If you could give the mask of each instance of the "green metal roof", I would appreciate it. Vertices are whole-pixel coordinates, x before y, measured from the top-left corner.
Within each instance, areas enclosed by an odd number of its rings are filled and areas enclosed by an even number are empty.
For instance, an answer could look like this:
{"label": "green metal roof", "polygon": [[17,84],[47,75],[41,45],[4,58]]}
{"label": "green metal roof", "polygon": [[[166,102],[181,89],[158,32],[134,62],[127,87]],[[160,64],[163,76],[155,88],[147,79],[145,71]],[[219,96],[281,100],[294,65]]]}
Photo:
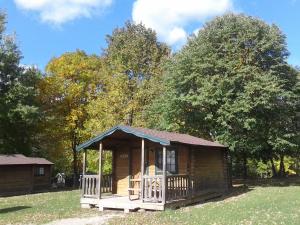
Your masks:
{"label": "green metal roof", "polygon": [[141,138],[147,139],[151,141],[159,143],[162,145],[170,145],[170,141],[166,139],[155,137],[157,136],[147,134],[132,127],[120,125],[119,125],[112,128],[107,131],[102,133],[95,137],[81,144],[76,147],[76,150],[79,151],[83,149],[86,149],[93,145],[93,144],[98,142],[109,136],[115,132],[119,130],[129,134],[131,134]]}

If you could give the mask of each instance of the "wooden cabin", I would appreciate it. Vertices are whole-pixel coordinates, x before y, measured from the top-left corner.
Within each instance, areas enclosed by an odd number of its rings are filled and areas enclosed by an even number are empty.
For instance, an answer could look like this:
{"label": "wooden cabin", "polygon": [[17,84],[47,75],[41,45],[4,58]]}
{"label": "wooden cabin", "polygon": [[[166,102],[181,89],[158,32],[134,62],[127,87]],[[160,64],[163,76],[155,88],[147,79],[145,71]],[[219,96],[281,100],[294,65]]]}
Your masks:
{"label": "wooden cabin", "polygon": [[[76,147],[78,151],[84,150],[83,159],[83,173],[81,183],[81,198],[80,202],[82,207],[90,207],[95,206],[102,210],[106,208],[124,209],[125,212],[138,209],[163,210],[168,207],[176,207],[204,200],[221,195],[228,190],[231,185],[227,162],[227,148],[221,144],[184,134],[159,131],[143,128],[137,128],[126,126],[117,126]],[[88,150],[99,150],[99,173],[95,175],[86,175],[86,161]],[[103,174],[102,170],[103,158],[102,160],[103,151],[112,151],[112,174]]]}
{"label": "wooden cabin", "polygon": [[0,155],[0,196],[7,196],[12,195],[25,194],[39,191],[50,188],[51,184],[51,168],[53,163],[43,158],[27,157],[21,154],[16,154],[12,155]]}

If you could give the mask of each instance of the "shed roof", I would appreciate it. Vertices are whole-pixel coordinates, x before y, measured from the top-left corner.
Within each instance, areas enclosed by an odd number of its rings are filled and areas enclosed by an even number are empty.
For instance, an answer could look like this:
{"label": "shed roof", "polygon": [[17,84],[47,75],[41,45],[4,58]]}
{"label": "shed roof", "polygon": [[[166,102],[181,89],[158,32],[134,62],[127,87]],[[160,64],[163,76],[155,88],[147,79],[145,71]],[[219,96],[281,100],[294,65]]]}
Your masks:
{"label": "shed roof", "polygon": [[177,133],[173,132],[161,131],[145,128],[137,128],[128,126],[118,125],[105,132],[102,133],[86,142],[83,143],[77,146],[76,150],[86,149],[90,147],[95,143],[100,141],[117,131],[121,131],[130,134],[134,135],[134,136],[147,139],[153,142],[156,142],[166,146],[170,145],[172,143],[180,143],[184,144],[200,146],[221,147],[226,147],[218,143],[210,141],[190,135]]}
{"label": "shed roof", "polygon": [[52,165],[53,163],[43,158],[33,157],[27,157],[21,154],[13,154],[9,155],[0,155],[0,165],[38,165]]}

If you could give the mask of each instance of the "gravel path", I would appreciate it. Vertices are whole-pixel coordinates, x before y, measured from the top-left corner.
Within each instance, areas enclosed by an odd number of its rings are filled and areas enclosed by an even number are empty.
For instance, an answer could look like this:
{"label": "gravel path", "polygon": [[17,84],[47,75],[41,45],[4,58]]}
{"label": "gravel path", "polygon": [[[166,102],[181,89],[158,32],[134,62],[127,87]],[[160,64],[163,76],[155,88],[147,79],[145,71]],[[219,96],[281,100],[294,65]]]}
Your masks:
{"label": "gravel path", "polygon": [[114,217],[121,217],[125,215],[119,214],[106,214],[104,215],[91,217],[83,218],[71,218],[58,220],[45,224],[48,225],[102,225],[107,224],[108,220]]}

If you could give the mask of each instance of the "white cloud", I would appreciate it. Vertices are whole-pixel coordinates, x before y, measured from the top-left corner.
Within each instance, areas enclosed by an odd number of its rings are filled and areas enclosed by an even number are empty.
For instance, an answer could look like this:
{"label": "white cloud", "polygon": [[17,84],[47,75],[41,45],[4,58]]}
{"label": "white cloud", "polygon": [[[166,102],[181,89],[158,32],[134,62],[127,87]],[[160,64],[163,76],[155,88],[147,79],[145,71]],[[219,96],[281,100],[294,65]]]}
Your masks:
{"label": "white cloud", "polygon": [[187,34],[185,30],[183,28],[179,27],[176,27],[171,30],[170,31],[167,37],[167,40],[166,41],[171,44],[173,44],[181,41],[186,39],[187,38]]}
{"label": "white cloud", "polygon": [[135,0],[133,7],[132,15],[133,21],[138,23],[141,22],[156,31],[161,39],[172,45],[185,42],[187,37],[186,27],[191,23],[201,23],[211,16],[219,15],[225,12],[233,9],[233,0]]}
{"label": "white cloud", "polygon": [[112,4],[112,0],[14,0],[15,4],[21,9],[30,11],[34,11],[39,13],[40,18],[43,22],[52,23],[50,24],[60,25],[66,22],[82,17],[90,17],[94,14],[97,13]]}

